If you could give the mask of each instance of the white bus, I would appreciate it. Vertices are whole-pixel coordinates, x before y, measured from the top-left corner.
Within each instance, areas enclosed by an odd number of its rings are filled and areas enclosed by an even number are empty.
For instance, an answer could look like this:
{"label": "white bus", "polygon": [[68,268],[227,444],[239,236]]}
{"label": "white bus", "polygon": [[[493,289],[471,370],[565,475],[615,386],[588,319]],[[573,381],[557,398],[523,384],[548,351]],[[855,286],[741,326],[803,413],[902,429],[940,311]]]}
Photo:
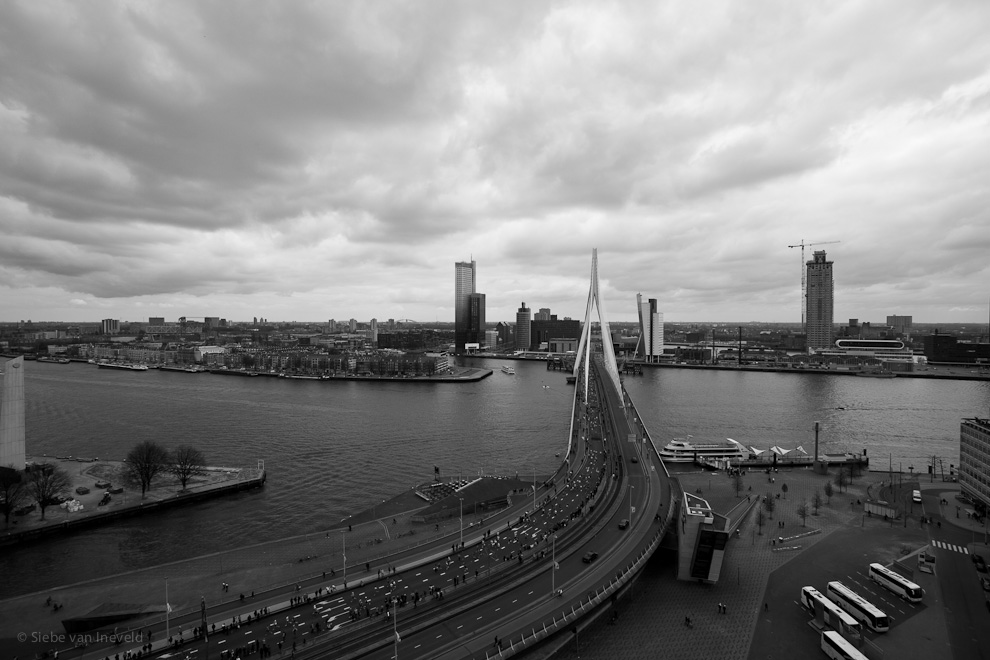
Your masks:
{"label": "white bus", "polygon": [[914,603],[921,602],[924,592],[922,588],[899,574],[889,569],[878,563],[872,563],[869,567],[869,577],[874,581],[892,592],[909,601]]}
{"label": "white bus", "polygon": [[869,602],[837,580],[828,583],[826,592],[828,597],[848,613],[875,632],[886,632],[889,628],[889,617]]}
{"label": "white bus", "polygon": [[847,637],[858,639],[861,635],[861,623],[851,616],[813,587],[807,585],[801,589],[801,603],[813,614],[817,615],[816,602],[823,609],[824,623],[832,629],[840,632]]}
{"label": "white bus", "polygon": [[835,660],[868,660],[866,656],[859,651],[838,633],[834,631],[823,631],[821,635],[821,649],[831,658]]}

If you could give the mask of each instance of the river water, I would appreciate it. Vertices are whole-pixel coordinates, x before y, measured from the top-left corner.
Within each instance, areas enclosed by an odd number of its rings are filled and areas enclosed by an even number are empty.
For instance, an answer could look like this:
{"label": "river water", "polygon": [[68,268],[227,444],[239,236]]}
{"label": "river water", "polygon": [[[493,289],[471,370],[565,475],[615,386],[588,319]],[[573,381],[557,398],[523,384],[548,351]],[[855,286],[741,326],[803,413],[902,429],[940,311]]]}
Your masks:
{"label": "river water", "polygon": [[[266,488],[144,517],[133,518],[64,538],[55,538],[22,547],[0,548],[3,577],[0,598],[255,543],[322,530],[415,484],[431,480],[435,464],[446,475],[552,473],[565,449],[573,387],[565,385],[565,376],[538,362],[514,362],[516,375],[502,374],[499,360],[470,359],[466,365],[494,369],[493,376],[472,384],[425,384],[402,382],[325,382],[158,371],[132,372],[31,362],[25,364],[27,448],[29,456],[66,455],[120,459],[138,442],[151,439],[168,447],[189,443],[203,450],[210,465],[251,466],[262,459],[269,473]],[[818,375],[667,369],[647,369],[645,375],[625,377],[626,387],[658,444],[690,434],[698,438],[731,437],[747,445],[813,448],[813,421],[820,420],[823,451],[868,451],[872,469],[925,469],[933,453],[948,463],[958,463],[960,418],[988,414],[990,382],[875,379]]]}

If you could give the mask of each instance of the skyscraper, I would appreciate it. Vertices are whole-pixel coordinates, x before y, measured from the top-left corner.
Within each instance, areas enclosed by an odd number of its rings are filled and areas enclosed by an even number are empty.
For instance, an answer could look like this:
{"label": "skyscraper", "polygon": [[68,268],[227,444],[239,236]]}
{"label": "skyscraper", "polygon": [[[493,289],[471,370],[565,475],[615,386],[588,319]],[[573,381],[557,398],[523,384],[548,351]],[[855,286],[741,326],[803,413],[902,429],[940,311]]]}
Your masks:
{"label": "skyscraper", "polygon": [[477,344],[482,347],[486,343],[485,332],[486,318],[485,307],[486,301],[485,294],[479,293],[471,293],[468,297],[468,311],[467,324],[465,336],[465,346],[468,344]]}
{"label": "skyscraper", "polygon": [[641,294],[637,294],[637,307],[639,315],[640,334],[636,349],[636,356],[648,362],[657,363],[663,352],[664,330],[662,313],[657,311],[657,300],[653,299],[643,302]]}
{"label": "skyscraper", "polygon": [[813,260],[807,262],[806,343],[808,352],[831,348],[834,339],[833,326],[833,262],[827,261],[825,251],[814,251]]}
{"label": "skyscraper", "polygon": [[529,350],[530,344],[531,316],[531,310],[525,306],[525,302],[522,302],[520,307],[517,311],[516,317],[515,344],[517,350],[525,351]]}
{"label": "skyscraper", "polygon": [[464,352],[464,344],[470,341],[468,337],[470,308],[469,297],[476,292],[476,261],[466,262],[455,262],[455,353],[459,354]]}

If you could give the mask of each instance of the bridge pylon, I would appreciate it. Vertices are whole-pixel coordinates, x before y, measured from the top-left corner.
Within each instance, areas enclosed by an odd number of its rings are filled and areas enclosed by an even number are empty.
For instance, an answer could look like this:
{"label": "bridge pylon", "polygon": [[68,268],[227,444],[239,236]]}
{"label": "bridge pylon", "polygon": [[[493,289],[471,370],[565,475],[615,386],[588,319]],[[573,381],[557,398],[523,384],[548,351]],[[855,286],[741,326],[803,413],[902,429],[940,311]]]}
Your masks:
{"label": "bridge pylon", "polygon": [[597,315],[597,320],[600,326],[605,369],[609,377],[609,381],[614,388],[619,401],[623,400],[618,368],[611,340],[611,335],[604,304],[599,292],[597,249],[593,249],[590,283],[586,312],[580,341],[578,345],[574,367],[574,375],[579,376],[582,366],[584,375],[582,386],[587,393],[591,347],[591,328],[593,317],[593,310]]}

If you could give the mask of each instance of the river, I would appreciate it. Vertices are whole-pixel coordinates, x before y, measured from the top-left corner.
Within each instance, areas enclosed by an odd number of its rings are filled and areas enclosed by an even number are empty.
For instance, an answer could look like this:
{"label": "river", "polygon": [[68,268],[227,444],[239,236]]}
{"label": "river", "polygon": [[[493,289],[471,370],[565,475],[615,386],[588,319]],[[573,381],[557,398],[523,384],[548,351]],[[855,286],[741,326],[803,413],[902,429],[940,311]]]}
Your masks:
{"label": "river", "polygon": [[[447,475],[552,473],[565,447],[573,387],[565,384],[565,376],[538,362],[514,362],[516,375],[501,374],[498,360],[469,359],[467,365],[494,369],[492,377],[470,384],[426,384],[403,382],[323,382],[268,378],[245,378],[163,371],[131,372],[98,369],[86,364],[63,365],[29,362],[25,367],[27,454],[69,455],[121,459],[138,441],[154,440],[168,447],[189,443],[203,450],[210,465],[251,466],[262,459],[269,473],[266,488],[149,516],[133,518],[64,538],[55,538],[20,547],[2,547],[4,580],[0,592],[3,597],[326,528],[417,483],[432,480],[434,465]],[[698,438],[732,437],[747,445],[813,448],[813,421],[822,421],[821,442],[825,451],[868,451],[872,469],[925,469],[933,453],[948,463],[958,463],[960,419],[988,413],[990,382],[877,379],[805,374],[666,369],[647,369],[643,376],[626,376],[626,387],[658,444],[690,434]]]}

